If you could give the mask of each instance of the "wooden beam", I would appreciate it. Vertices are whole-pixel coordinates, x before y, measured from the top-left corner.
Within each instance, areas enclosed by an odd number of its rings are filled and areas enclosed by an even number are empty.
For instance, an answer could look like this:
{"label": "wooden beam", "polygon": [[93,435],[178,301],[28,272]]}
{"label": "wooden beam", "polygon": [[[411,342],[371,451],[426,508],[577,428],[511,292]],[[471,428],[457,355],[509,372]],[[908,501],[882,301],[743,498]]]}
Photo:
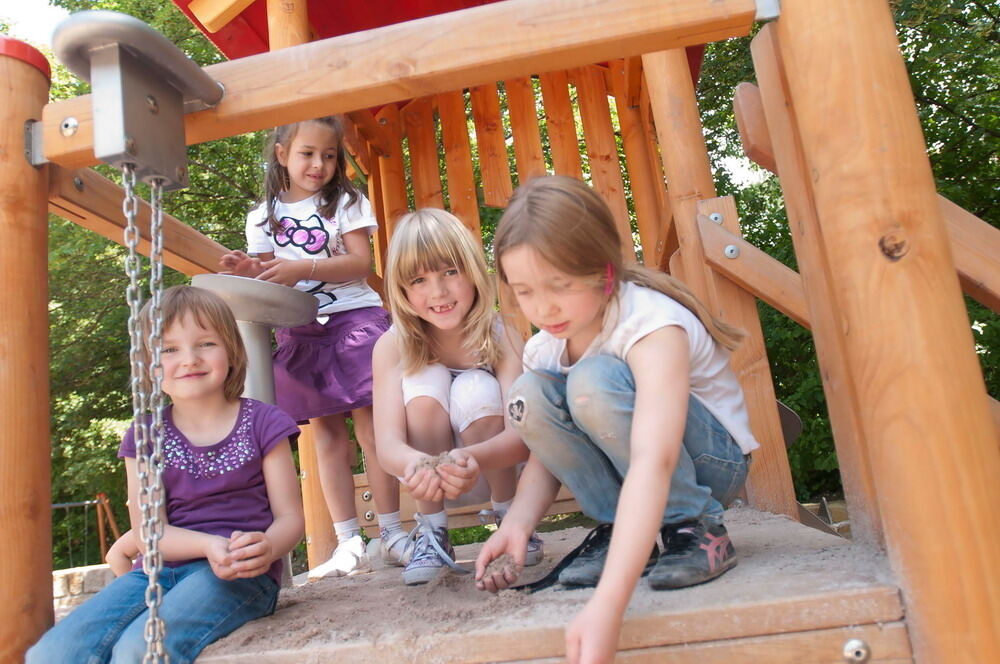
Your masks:
{"label": "wooden beam", "polygon": [[208,31],[213,33],[217,32],[252,4],[254,0],[191,0],[188,7],[191,12]]}
{"label": "wooden beam", "polygon": [[392,148],[392,141],[390,136],[384,131],[376,118],[370,110],[356,110],[346,114],[352,121],[363,138],[371,145],[377,156],[388,156]]}
{"label": "wooden beam", "polygon": [[408,142],[410,161],[410,172],[413,188],[415,207],[419,209],[426,207],[444,208],[437,139],[435,129],[436,125],[432,98],[427,97],[413,100],[402,109],[401,114],[405,135]]}
{"label": "wooden beam", "polygon": [[551,156],[554,170],[556,174],[582,179],[582,173],[579,143],[566,72],[560,71],[541,74],[539,78],[542,95]]}
{"label": "wooden beam", "polygon": [[738,84],[735,90],[733,103],[735,118],[744,153],[750,160],[773,173],[777,173],[770,136],[762,106],[759,89],[754,84],[745,82]]}
{"label": "wooden beam", "polygon": [[532,79],[527,77],[504,81],[514,145],[515,160],[519,183],[523,184],[533,177],[544,175],[546,170],[540,135],[539,121]]}
{"label": "wooden beam", "polygon": [[[71,171],[50,164],[49,173],[49,211],[107,238],[118,244],[123,244],[123,233],[126,222],[122,210],[123,191],[118,185],[90,169]],[[219,268],[219,259],[228,249],[168,214],[163,214],[163,264],[189,276],[205,273],[216,273]],[[141,237],[138,251],[144,255],[149,256],[149,229],[150,209],[147,201],[140,201],[136,221]]]}
{"label": "wooden beam", "polygon": [[38,118],[49,92],[49,79],[27,53],[44,63],[43,56],[26,44],[9,39],[17,49],[6,49],[0,57],[0,182],[0,230],[7,240],[0,245],[0,270],[4,286],[0,293],[0,418],[5,433],[0,441],[0,531],[5,541],[0,560],[0,662],[22,662],[25,651],[53,624],[52,563],[49,374],[48,231],[46,208],[47,172],[30,166],[23,153],[25,122]]}
{"label": "wooden beam", "polygon": [[832,3],[785,0],[775,32],[818,217],[822,255],[837,270],[830,306],[837,314],[835,331],[843,340],[850,379],[856,386],[885,532],[889,559],[901,585],[916,661],[994,661],[1000,648],[1000,570],[993,560],[1000,543],[1000,511],[996,510],[1000,464],[986,390],[935,189],[934,179],[888,2],[850,0]]}
{"label": "wooden beam", "polygon": [[[767,303],[805,328],[810,329],[809,314],[801,278],[798,273],[784,265],[739,236],[731,232],[705,215],[698,215],[698,225],[705,251],[706,260],[716,272]],[[727,246],[735,248],[735,256],[731,258],[726,255]]]}
{"label": "wooden beam", "polygon": [[377,123],[382,129],[390,142],[390,148],[386,154],[379,156],[377,161],[381,179],[387,240],[391,239],[395,225],[399,218],[409,210],[402,152],[402,132],[399,110],[394,103],[381,108],[376,117]]}
{"label": "wooden beam", "polygon": [[[667,4],[659,0],[564,0],[553,4],[532,0],[511,0],[345,35],[206,67],[205,71],[225,86],[226,96],[216,108],[185,116],[186,141],[193,144],[330,114],[342,113],[555,69],[561,69],[657,49],[678,47],[747,34],[755,16],[755,0],[675,0]],[[51,161],[73,168],[94,165],[92,108],[89,95],[49,104],[43,112],[45,157]],[[63,137],[59,126],[66,117],[75,117],[80,127],[72,136]]]}
{"label": "wooden beam", "polygon": [[477,242],[481,247],[482,239],[477,192],[473,169],[466,105],[464,92],[460,90],[439,95],[435,99],[441,125],[442,141],[445,154],[449,205],[451,211],[472,233]]}
{"label": "wooden beam", "polygon": [[[267,0],[266,6],[268,27],[269,50],[273,51],[308,42],[312,40],[308,21],[307,6],[307,0]],[[240,0],[240,4],[251,4]],[[193,1],[189,8],[193,9]]]}
{"label": "wooden beam", "polygon": [[357,128],[351,119],[347,115],[340,116],[344,132],[343,140],[345,145],[351,156],[366,177],[371,173],[371,165],[369,161],[369,151],[365,142]]}
{"label": "wooden beam", "polygon": [[491,83],[474,87],[470,91],[470,96],[476,134],[482,184],[486,205],[502,208],[506,206],[513,191],[506,140],[499,103],[497,84]]}

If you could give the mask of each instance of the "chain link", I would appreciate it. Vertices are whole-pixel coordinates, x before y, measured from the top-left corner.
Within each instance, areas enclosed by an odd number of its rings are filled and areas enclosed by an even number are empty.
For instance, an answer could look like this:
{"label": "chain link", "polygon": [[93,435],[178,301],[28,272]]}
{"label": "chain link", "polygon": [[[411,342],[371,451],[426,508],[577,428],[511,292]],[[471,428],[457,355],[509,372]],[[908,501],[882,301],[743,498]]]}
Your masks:
{"label": "chain link", "polygon": [[[136,176],[133,164],[126,163],[122,166],[125,193],[122,207],[126,222],[124,237],[128,252],[125,262],[125,270],[129,280],[126,290],[126,299],[129,310],[128,328],[130,343],[131,380],[139,507],[142,515],[141,535],[146,551],[143,560],[143,568],[149,579],[145,595],[148,614],[144,635],[148,647],[142,664],[169,663],[169,658],[164,650],[165,626],[158,614],[163,592],[158,578],[162,567],[162,556],[159,550],[159,542],[163,535],[163,522],[159,519],[164,500],[161,472],[163,429],[162,413],[163,403],[160,351],[162,332],[160,305],[162,289],[162,181],[156,180],[151,187],[150,264],[151,332],[149,342],[151,365],[146,367],[140,352],[143,332],[140,317],[142,298],[139,282],[141,271],[141,258],[137,251],[140,236],[136,223],[138,201],[135,191]],[[151,385],[150,394],[146,392],[146,384]],[[150,378],[149,383],[143,383],[146,376]]]}

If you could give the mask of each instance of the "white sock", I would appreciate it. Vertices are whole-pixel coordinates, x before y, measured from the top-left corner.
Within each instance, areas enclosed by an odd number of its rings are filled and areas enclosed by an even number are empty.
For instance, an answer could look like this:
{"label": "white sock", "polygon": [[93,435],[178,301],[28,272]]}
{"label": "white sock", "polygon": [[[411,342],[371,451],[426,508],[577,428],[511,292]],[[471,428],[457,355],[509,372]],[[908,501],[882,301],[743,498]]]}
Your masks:
{"label": "white sock", "polygon": [[351,519],[333,523],[338,542],[344,542],[351,538],[360,534],[360,529],[358,520],[356,517]]}
{"label": "white sock", "polygon": [[377,517],[380,528],[380,530],[385,532],[385,534],[389,535],[403,530],[400,518],[400,513],[398,510],[394,512],[385,514],[379,513]]}
{"label": "white sock", "polygon": [[509,500],[501,502],[491,500],[493,510],[498,518],[503,519],[509,510],[512,504],[513,498]]}
{"label": "white sock", "polygon": [[432,514],[425,514],[424,516],[434,528],[447,528],[447,514],[445,510]]}

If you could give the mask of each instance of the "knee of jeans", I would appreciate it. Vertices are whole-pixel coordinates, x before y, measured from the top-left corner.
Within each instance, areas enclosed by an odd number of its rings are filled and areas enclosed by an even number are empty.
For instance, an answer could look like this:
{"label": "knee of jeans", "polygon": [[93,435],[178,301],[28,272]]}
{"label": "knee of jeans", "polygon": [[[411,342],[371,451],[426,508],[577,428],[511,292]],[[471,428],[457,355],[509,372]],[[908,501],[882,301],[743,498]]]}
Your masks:
{"label": "knee of jeans", "polygon": [[142,662],[147,651],[147,646],[144,636],[144,630],[126,630],[116,643],[112,651],[109,664],[133,664],[137,662]]}
{"label": "knee of jeans", "polygon": [[506,416],[512,424],[522,435],[539,425],[544,425],[545,415],[558,411],[565,413],[565,399],[562,390],[562,377],[544,372],[528,371],[517,378],[510,388],[506,409]]}
{"label": "knee of jeans", "polygon": [[599,426],[608,421],[610,416],[618,407],[618,399],[609,398],[612,393],[616,395],[632,393],[634,402],[634,385],[630,369],[624,361],[612,356],[603,355],[583,359],[568,374],[566,391],[568,408],[574,420],[585,427],[589,425]]}

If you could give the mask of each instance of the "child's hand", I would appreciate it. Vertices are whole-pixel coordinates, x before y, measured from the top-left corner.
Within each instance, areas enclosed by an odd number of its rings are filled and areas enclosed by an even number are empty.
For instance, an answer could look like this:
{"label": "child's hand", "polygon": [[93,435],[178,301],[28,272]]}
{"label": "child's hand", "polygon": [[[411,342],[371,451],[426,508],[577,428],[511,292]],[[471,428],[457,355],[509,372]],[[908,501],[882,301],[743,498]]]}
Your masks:
{"label": "child's hand", "polygon": [[[475,564],[476,573],[475,577],[477,589],[495,593],[514,584],[517,579],[517,570],[522,569],[525,561],[528,540],[528,536],[512,528],[507,530],[502,526],[486,541],[480,551]],[[485,573],[489,563],[504,554],[508,554],[513,559],[514,565],[490,574]]]}
{"label": "child's hand", "polygon": [[235,571],[235,578],[250,578],[258,576],[267,572],[274,560],[271,543],[265,533],[258,531],[250,532],[234,531],[230,536],[228,548],[232,559],[231,569]]}
{"label": "child's hand", "polygon": [[261,262],[257,257],[252,257],[241,251],[236,250],[225,254],[221,257],[219,262],[222,269],[219,273],[247,277],[256,277],[265,269],[261,266]]}
{"label": "child's hand", "polygon": [[622,616],[598,601],[592,596],[583,609],[573,619],[567,627],[565,632],[567,660],[569,664],[603,664],[613,662],[617,646]]}
{"label": "child's hand", "polygon": [[450,455],[454,462],[438,466],[436,470],[440,479],[445,498],[454,499],[474,488],[480,474],[480,469],[474,457],[465,450],[458,448],[450,451]]}
{"label": "child's hand", "polygon": [[427,463],[431,456],[424,454],[420,454],[408,463],[404,470],[403,480],[414,499],[432,502],[437,502],[444,499],[444,491],[442,487],[441,479],[433,467]]}
{"label": "child's hand", "polygon": [[258,279],[276,283],[291,287],[294,287],[296,283],[307,278],[312,266],[309,260],[292,260],[279,258],[259,263],[264,270],[257,276]]}
{"label": "child's hand", "polygon": [[232,565],[233,560],[229,550],[229,540],[222,537],[212,537],[205,551],[205,556],[210,564],[212,570],[219,579],[228,581],[237,578],[237,574]]}

